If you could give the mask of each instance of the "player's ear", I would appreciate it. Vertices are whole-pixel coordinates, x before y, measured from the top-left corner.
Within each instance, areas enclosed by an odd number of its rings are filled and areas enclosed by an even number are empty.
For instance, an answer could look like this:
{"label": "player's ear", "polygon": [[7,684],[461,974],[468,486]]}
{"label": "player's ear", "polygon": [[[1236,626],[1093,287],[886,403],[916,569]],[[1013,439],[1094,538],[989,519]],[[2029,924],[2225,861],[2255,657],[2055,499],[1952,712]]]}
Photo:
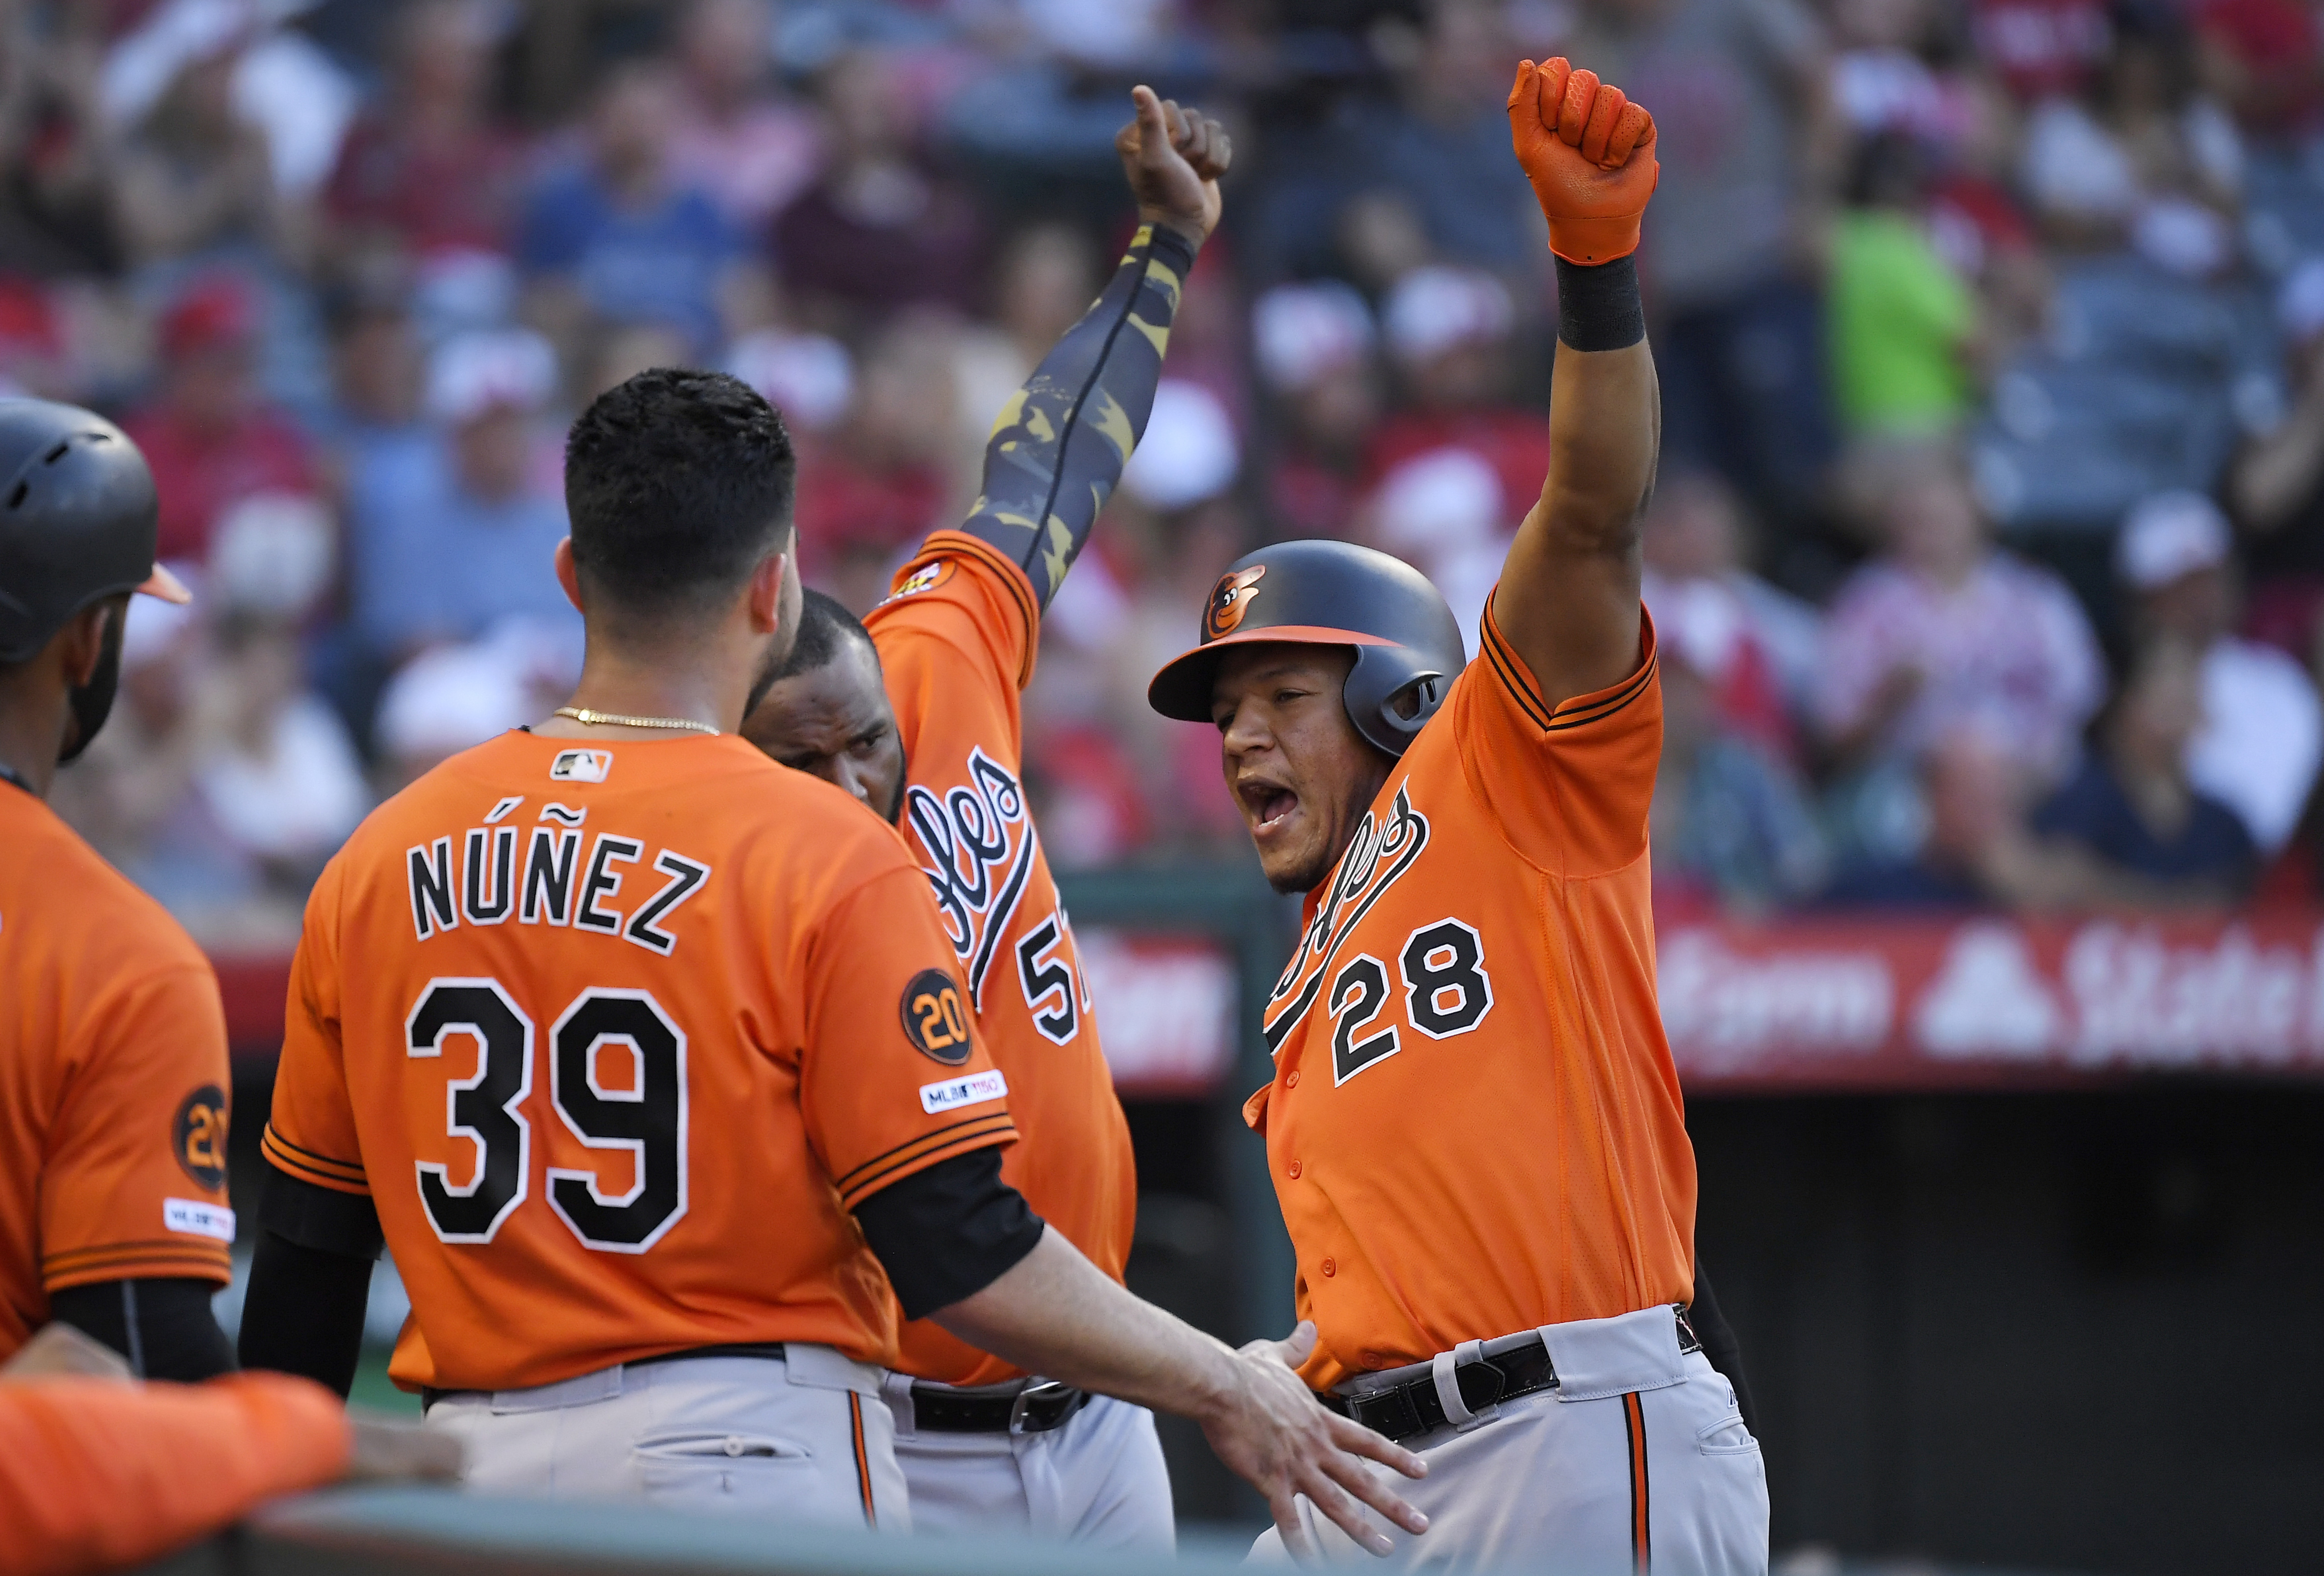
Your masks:
{"label": "player's ear", "polygon": [[558,583],[568,601],[575,609],[586,614],[577,576],[577,567],[574,557],[570,535],[560,539],[553,554],[554,571]]}
{"label": "player's ear", "polygon": [[81,610],[58,633],[62,679],[69,688],[78,689],[90,683],[103,659],[108,631],[114,621],[125,617],[125,598],[106,600]]}
{"label": "player's ear", "polygon": [[783,630],[788,600],[788,585],[791,578],[791,562],[796,537],[785,543],[785,548],[762,558],[754,568],[748,587],[749,608],[753,631],[761,634],[775,633]]}

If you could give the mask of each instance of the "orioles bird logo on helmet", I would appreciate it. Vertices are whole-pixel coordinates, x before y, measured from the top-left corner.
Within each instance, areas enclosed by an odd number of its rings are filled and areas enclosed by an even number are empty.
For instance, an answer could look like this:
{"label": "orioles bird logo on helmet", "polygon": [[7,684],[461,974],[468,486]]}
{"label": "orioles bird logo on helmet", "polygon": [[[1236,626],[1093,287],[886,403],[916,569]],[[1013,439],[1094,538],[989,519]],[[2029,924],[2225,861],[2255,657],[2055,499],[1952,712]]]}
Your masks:
{"label": "orioles bird logo on helmet", "polygon": [[1207,601],[1203,622],[1203,637],[1205,641],[1219,639],[1238,628],[1257,592],[1257,583],[1267,574],[1267,567],[1262,563],[1222,575]]}

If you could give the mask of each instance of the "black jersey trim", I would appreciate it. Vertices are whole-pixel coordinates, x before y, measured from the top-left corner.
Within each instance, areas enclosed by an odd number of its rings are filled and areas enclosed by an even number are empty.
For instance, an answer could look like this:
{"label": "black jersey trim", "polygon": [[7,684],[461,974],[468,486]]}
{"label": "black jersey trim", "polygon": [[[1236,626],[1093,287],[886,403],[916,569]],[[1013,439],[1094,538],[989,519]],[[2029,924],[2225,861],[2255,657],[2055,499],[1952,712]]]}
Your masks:
{"label": "black jersey trim", "polygon": [[942,1159],[985,1147],[997,1147],[994,1141],[1015,1138],[1018,1133],[1012,1120],[1004,1111],[989,1119],[979,1119],[984,1125],[972,1131],[956,1135],[923,1151],[900,1157],[879,1171],[859,1176],[841,1193],[843,1206],[852,1211],[864,1198],[916,1169],[922,1169]]}
{"label": "black jersey trim", "polygon": [[1538,691],[1526,679],[1519,659],[1499,631],[1492,603],[1489,599],[1484,615],[1481,644],[1498,676],[1536,726],[1546,733],[1567,731],[1598,722],[1623,709],[1643,694],[1658,671],[1659,645],[1636,671],[1609,692],[1598,692],[1598,697],[1561,703],[1556,708],[1547,708]]}
{"label": "black jersey trim", "polygon": [[991,1120],[996,1116],[1005,1117],[1007,1112],[986,1112],[954,1121],[918,1135],[867,1159],[836,1179],[835,1184],[844,1191],[862,1173],[917,1146],[941,1138],[962,1129]]}
{"label": "black jersey trim", "polygon": [[1577,710],[1571,714],[1561,712],[1549,726],[1551,731],[1563,731],[1593,723],[1623,710],[1645,693],[1658,669],[1659,652],[1647,660],[1619,693],[1592,705],[1587,710]]}
{"label": "black jersey trim", "polygon": [[1489,598],[1483,617],[1481,645],[1500,680],[1536,727],[1545,730],[1551,725],[1553,714],[1525,674],[1514,652],[1499,631],[1495,608],[1498,588]]}

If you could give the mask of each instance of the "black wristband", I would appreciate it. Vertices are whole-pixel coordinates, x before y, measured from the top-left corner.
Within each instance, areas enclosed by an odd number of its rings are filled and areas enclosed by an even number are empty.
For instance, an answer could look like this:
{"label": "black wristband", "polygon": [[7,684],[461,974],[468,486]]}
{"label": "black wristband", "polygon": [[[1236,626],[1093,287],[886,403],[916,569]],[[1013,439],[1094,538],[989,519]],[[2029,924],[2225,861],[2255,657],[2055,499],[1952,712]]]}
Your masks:
{"label": "black wristband", "polygon": [[1170,225],[1148,221],[1151,225],[1150,254],[1174,268],[1180,275],[1182,284],[1194,264],[1196,255],[1195,243]]}
{"label": "black wristband", "polygon": [[1556,258],[1555,268],[1558,287],[1559,341],[1572,349],[1587,352],[1623,349],[1638,343],[1646,336],[1642,302],[1634,258],[1626,256],[1600,265],[1583,265]]}

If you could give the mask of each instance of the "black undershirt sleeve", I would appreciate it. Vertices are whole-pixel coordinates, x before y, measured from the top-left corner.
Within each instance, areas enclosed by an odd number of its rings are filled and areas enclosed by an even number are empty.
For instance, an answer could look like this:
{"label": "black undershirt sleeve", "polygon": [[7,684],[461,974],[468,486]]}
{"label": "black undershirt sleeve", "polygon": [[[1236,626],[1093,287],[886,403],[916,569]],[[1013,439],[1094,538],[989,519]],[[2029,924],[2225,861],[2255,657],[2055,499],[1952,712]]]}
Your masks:
{"label": "black undershirt sleeve", "polygon": [[70,1325],[122,1354],[140,1378],[194,1383],[234,1370],[235,1356],[211,1312],[211,1301],[220,1287],[214,1282],[186,1277],[130,1279],[88,1284],[51,1293],[50,1299],[51,1319]]}
{"label": "black undershirt sleeve", "polygon": [[374,1206],[367,1197],[328,1190],[270,1167],[263,1182],[258,1215],[259,1232],[240,1333],[239,1353],[243,1367],[297,1374],[315,1380],[344,1397],[350,1388],[359,1359],[371,1274],[383,1240]]}
{"label": "black undershirt sleeve", "polygon": [[1087,313],[1062,336],[1004,410],[989,439],[979,499],[961,530],[987,542],[1025,570],[1041,607],[1047,607],[1092,530],[1151,413],[1167,336],[1196,253],[1192,241],[1167,226],[1142,225],[1111,279]]}
{"label": "black undershirt sleeve", "polygon": [[1019,1193],[1001,1180],[1000,1149],[988,1147],[944,1160],[873,1194],[855,1205],[853,1214],[894,1287],[907,1320],[922,1318],[984,1289],[1033,1250],[1047,1229]]}
{"label": "black undershirt sleeve", "polygon": [[1757,1435],[1756,1414],[1741,1359],[1739,1341],[1721,1311],[1699,1258],[1694,1276],[1694,1298],[1689,1308],[1689,1319],[1708,1360],[1732,1386],[1747,1427]]}
{"label": "black undershirt sleeve", "polygon": [[315,1380],[345,1398],[359,1362],[372,1262],[298,1245],[271,1230],[262,1229],[256,1246],[238,1345],[242,1366],[295,1374]]}

